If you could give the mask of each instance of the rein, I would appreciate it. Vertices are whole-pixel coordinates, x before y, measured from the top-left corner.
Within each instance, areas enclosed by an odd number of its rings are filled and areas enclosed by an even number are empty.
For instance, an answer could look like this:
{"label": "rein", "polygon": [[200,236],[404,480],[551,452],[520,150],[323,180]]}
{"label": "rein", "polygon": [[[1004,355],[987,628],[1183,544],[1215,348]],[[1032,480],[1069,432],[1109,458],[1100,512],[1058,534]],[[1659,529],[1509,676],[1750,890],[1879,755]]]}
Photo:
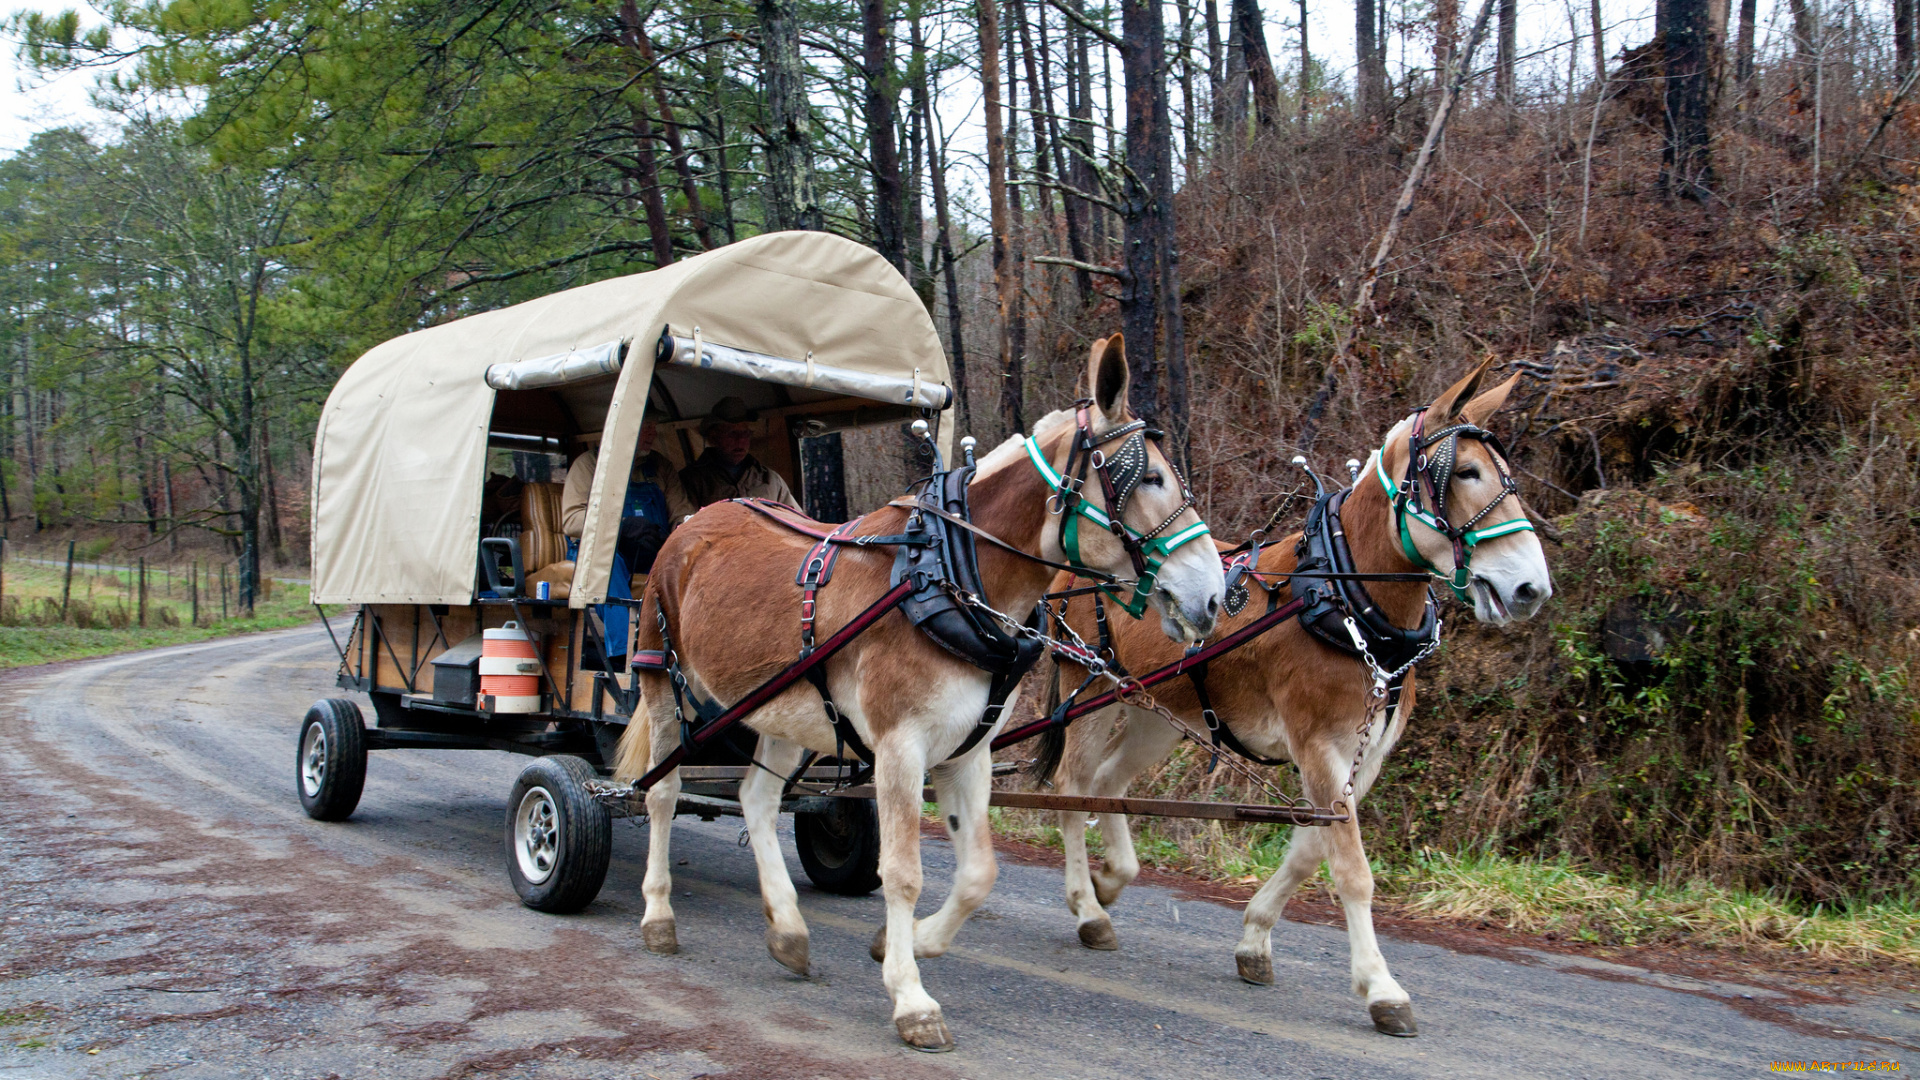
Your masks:
{"label": "rein", "polygon": [[[1472,605],[1474,601],[1466,590],[1472,579],[1470,565],[1474,548],[1483,541],[1523,531],[1535,531],[1532,522],[1523,516],[1481,530],[1475,527],[1508,497],[1517,495],[1517,484],[1507,468],[1505,446],[1494,433],[1469,423],[1454,424],[1430,435],[1424,435],[1425,408],[1414,412],[1409,436],[1407,472],[1398,487],[1384,470],[1385,445],[1373,454],[1374,473],[1394,509],[1396,530],[1404,553],[1410,562],[1443,581],[1461,603]],[[1480,441],[1489,451],[1501,480],[1501,491],[1462,526],[1454,527],[1446,515],[1446,500],[1458,454],[1458,442],[1462,437]],[[1454,567],[1452,574],[1444,573],[1420,552],[1410,533],[1409,517],[1446,538],[1453,545]]]}
{"label": "rein", "polygon": [[[1148,466],[1146,438],[1161,439],[1164,435],[1139,419],[1097,434],[1091,428],[1091,398],[1076,401],[1076,430],[1063,471],[1055,471],[1033,437],[1025,436],[1025,447],[1029,459],[1053,493],[1048,500],[1048,513],[1062,517],[1060,544],[1073,572],[1100,581],[1100,588],[1134,619],[1143,615],[1159,570],[1176,550],[1210,533],[1203,520],[1170,535],[1163,535],[1180,515],[1195,504],[1195,498],[1178,468],[1170,460],[1166,463],[1180,485],[1182,501],[1167,517],[1148,531],[1136,533],[1121,520]],[[1080,555],[1079,522],[1082,518],[1113,534],[1128,554],[1136,575],[1131,596],[1124,596],[1115,586],[1122,582],[1087,566]],[[1098,477],[1107,509],[1093,506],[1082,494],[1089,470]],[[1120,448],[1110,457],[1100,448],[1119,440]]]}

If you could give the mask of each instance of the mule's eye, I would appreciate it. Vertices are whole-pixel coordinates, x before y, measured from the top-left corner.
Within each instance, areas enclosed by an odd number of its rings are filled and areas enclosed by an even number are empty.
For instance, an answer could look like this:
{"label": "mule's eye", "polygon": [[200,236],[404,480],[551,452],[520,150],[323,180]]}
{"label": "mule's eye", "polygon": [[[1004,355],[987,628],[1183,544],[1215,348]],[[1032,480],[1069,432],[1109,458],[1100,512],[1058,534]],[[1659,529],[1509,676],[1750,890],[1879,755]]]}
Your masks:
{"label": "mule's eye", "polygon": [[1154,471],[1145,474],[1139,482],[1141,486],[1150,486],[1159,487],[1164,485],[1164,477],[1161,473]]}
{"label": "mule's eye", "polygon": [[1461,480],[1472,481],[1480,478],[1480,473],[1476,465],[1456,471],[1456,477]]}

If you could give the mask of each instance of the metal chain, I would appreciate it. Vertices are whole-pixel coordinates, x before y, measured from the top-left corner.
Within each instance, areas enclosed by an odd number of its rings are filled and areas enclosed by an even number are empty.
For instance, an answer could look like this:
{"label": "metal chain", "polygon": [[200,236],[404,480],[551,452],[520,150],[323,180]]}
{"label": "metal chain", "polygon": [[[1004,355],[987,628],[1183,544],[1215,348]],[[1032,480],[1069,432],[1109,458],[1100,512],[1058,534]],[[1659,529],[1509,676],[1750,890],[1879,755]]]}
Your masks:
{"label": "metal chain", "polygon": [[[1048,635],[995,609],[973,594],[947,583],[948,592],[958,601],[989,615],[1019,637],[1040,642],[1056,653],[1064,653],[1095,676],[1104,677],[1113,683],[1118,700],[1125,704],[1157,714],[1185,738],[1211,752],[1214,748],[1204,735],[1178,718],[1166,707],[1160,703],[1133,677],[1118,674],[1063,620],[1055,621],[1073,642],[1066,642]],[[1317,809],[1305,798],[1288,795],[1235,756],[1229,755],[1219,759],[1230,771],[1281,804],[1301,809]]]}
{"label": "metal chain", "polygon": [[[1436,618],[1433,635],[1413,657],[1394,671],[1388,673],[1374,658],[1353,618],[1349,616],[1344,619],[1344,624],[1373,681],[1367,693],[1367,706],[1364,722],[1359,732],[1360,742],[1342,789],[1342,795],[1351,800],[1354,795],[1356,777],[1371,741],[1373,726],[1382,711],[1386,701],[1390,684],[1426,658],[1437,648],[1441,638],[1442,623]],[[1350,804],[1336,804],[1350,815],[1354,812]]]}

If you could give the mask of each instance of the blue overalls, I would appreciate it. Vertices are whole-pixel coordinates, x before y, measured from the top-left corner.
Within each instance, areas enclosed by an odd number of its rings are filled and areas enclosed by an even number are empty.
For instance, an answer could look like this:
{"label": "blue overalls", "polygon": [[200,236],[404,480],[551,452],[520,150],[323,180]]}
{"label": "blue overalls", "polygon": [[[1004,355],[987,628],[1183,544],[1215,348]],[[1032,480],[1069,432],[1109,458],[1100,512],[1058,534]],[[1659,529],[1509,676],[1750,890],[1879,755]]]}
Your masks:
{"label": "blue overalls", "polygon": [[[656,471],[652,465],[642,464],[641,471],[643,479],[629,481],[620,519],[641,518],[660,527],[664,533],[669,527],[669,512],[664,491],[655,479]],[[608,660],[626,655],[629,641],[630,612],[626,605],[610,603],[596,606],[606,632],[605,646]],[[631,599],[631,572],[616,545],[608,591],[609,599]],[[568,558],[577,558],[579,540],[569,538]]]}

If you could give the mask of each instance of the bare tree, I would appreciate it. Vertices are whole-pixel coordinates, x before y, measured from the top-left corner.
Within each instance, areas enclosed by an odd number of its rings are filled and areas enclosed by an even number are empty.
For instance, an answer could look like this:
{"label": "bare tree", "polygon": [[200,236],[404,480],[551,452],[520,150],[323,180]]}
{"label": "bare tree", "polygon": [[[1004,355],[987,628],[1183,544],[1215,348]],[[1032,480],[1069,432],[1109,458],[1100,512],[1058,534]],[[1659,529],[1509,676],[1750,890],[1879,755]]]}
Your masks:
{"label": "bare tree", "polygon": [[1711,90],[1711,50],[1709,0],[1664,0],[1668,18],[1664,42],[1665,139],[1663,147],[1661,185],[1667,196],[1703,200],[1711,193],[1713,178],[1710,148],[1710,125],[1713,96]]}
{"label": "bare tree", "polygon": [[1278,120],[1279,94],[1278,79],[1267,48],[1264,17],[1257,0],[1233,0],[1233,10],[1240,23],[1245,62],[1258,122],[1263,129],[1274,127]]}
{"label": "bare tree", "polygon": [[1383,118],[1386,108],[1386,80],[1385,47],[1379,31],[1379,6],[1386,0],[1356,0],[1357,104],[1361,117],[1370,120]]}
{"label": "bare tree", "polygon": [[[988,191],[990,207],[991,257],[996,288],[1001,329],[1000,364],[1006,382],[1017,382],[1016,356],[1012,338],[1012,314],[1018,300],[1009,251],[1008,165],[1003,122],[1004,105],[999,65],[1000,35],[997,0],[977,0],[977,22],[988,156]],[[1020,392],[1018,387],[1004,388],[1001,397],[1002,410],[1012,431],[1024,431]]]}

